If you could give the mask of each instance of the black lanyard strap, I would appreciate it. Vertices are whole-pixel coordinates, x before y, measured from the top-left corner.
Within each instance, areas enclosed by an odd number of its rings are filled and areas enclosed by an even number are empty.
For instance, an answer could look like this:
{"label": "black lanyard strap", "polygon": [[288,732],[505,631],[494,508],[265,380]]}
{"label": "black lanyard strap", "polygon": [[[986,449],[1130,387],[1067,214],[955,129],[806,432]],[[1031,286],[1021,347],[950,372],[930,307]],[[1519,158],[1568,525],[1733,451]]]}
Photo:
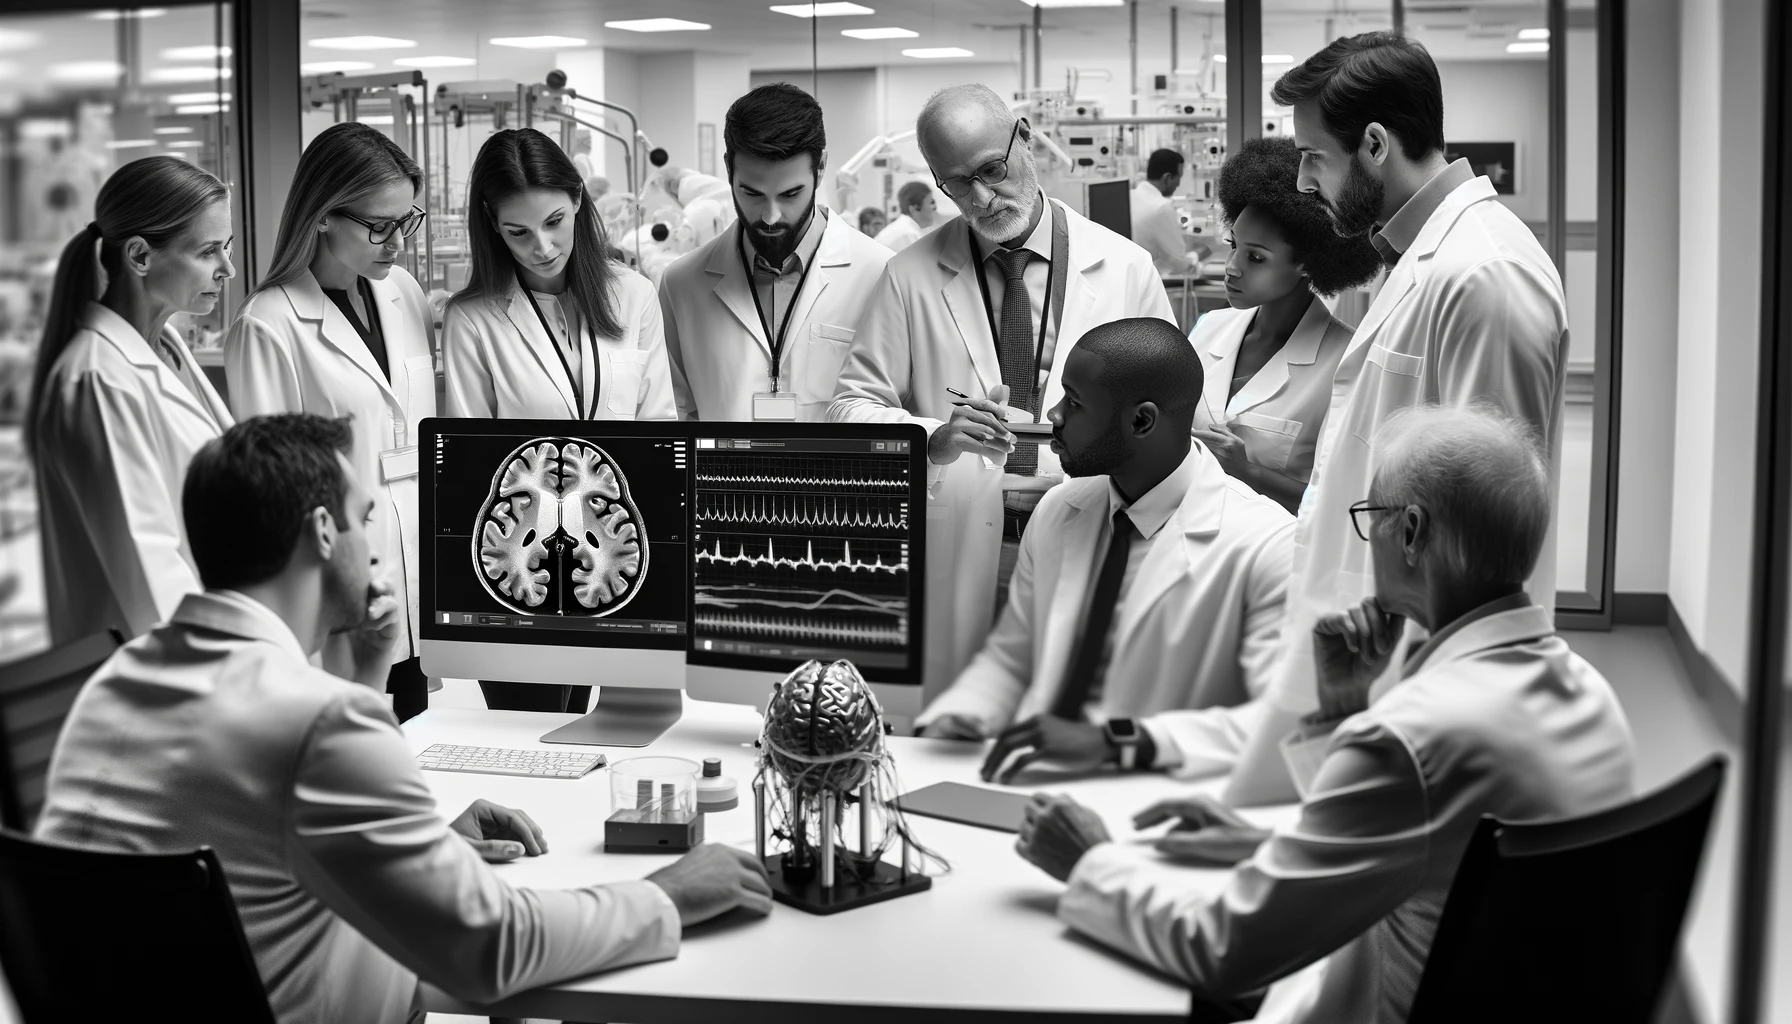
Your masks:
{"label": "black lanyard strap", "polygon": [[[747,226],[744,221],[737,223],[737,248],[759,320],[770,347],[770,377],[773,394],[778,391],[781,369],[781,361],[788,328],[810,271],[819,258],[819,246],[811,258],[803,262],[803,268],[783,319],[778,325],[775,336],[758,292],[754,267],[747,256],[744,238]],[[776,314],[776,282],[783,274],[781,269],[775,269],[771,284],[773,313]],[[804,229],[805,236],[813,225],[813,218],[822,215],[818,208],[812,208],[811,219]],[[798,249],[802,245],[799,236]]]}
{"label": "black lanyard strap", "polygon": [[[575,374],[555,333],[536,301],[531,289],[519,282],[554,350],[572,387],[575,403],[576,419],[595,419],[596,397],[594,393],[589,414],[586,410],[580,374]],[[597,365],[595,348],[588,350],[583,343],[585,325],[582,320],[575,340],[569,318],[567,344],[578,346],[583,362],[589,361],[594,375],[594,391],[601,391],[601,367]],[[566,312],[562,309],[563,318]]]}
{"label": "black lanyard strap", "polygon": [[[1046,288],[1049,301],[1042,311],[1032,372],[1033,377],[1032,400],[1025,410],[1033,416],[1035,422],[1039,421],[1044,389],[1037,382],[1048,326],[1057,323],[1061,334],[1066,282],[1068,275],[1068,233],[1066,219],[1054,203],[1042,197],[1053,220],[1051,252]],[[967,228],[983,304],[992,337],[999,351],[1001,335],[992,302],[983,254],[975,233]],[[1061,265],[1066,272],[1059,273]]]}

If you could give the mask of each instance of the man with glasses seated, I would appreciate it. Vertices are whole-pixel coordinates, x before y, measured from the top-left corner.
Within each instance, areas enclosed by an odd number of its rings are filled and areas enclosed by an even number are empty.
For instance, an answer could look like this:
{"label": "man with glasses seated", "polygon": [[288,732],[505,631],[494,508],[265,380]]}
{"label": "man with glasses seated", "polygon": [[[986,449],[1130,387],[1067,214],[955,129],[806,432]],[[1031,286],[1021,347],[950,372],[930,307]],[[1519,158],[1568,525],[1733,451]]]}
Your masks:
{"label": "man with glasses seated", "polygon": [[919,423],[927,427],[933,471],[928,560],[925,684],[930,695],[947,686],[981,646],[994,616],[1005,539],[1012,551],[1041,492],[1060,475],[1057,458],[1034,441],[1017,441],[1008,421],[1039,423],[1060,398],[1063,360],[1071,345],[1096,325],[1138,316],[1175,321],[1160,279],[1146,250],[1055,202],[1041,192],[1032,149],[1034,130],[985,85],[964,85],[946,89],[929,99],[917,121],[917,143],[940,188],[964,214],[892,257],[863,315],[828,418],[838,421]]}
{"label": "man with glasses seated", "polygon": [[[1070,886],[1057,911],[1070,928],[1191,984],[1199,998],[1251,1002],[1262,988],[1301,971],[1247,1013],[1278,1022],[1406,1021],[1459,860],[1484,814],[1518,822],[1580,817],[1624,803],[1633,797],[1634,744],[1611,685],[1554,633],[1550,608],[1534,604],[1524,585],[1541,555],[1551,513],[1549,473],[1528,424],[1484,407],[1440,408],[1408,409],[1376,434],[1377,467],[1367,495],[1348,512],[1372,552],[1373,596],[1321,618],[1308,637],[1318,670],[1318,708],[1280,748],[1304,797],[1295,825],[1260,831],[1214,800],[1195,797],[1165,800],[1136,816],[1135,827],[1174,823],[1156,842],[1161,852],[1233,870],[1221,884],[1163,871],[1135,846],[1112,843],[1100,818],[1065,797],[1036,796],[1026,811],[1017,848],[1023,857]],[[1393,659],[1407,620],[1431,632],[1386,690],[1373,686]]]}

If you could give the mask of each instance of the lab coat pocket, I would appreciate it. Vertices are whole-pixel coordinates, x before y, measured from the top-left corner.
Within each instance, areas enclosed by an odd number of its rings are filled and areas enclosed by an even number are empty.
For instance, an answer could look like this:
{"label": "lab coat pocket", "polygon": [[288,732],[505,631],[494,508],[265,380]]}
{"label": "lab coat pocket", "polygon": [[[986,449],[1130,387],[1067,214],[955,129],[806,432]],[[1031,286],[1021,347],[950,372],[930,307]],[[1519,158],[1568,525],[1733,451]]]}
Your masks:
{"label": "lab coat pocket", "polygon": [[1247,411],[1239,414],[1232,422],[1232,428],[1245,442],[1249,461],[1279,472],[1285,469],[1292,449],[1301,432],[1303,423]]}
{"label": "lab coat pocket", "polygon": [[1372,444],[1374,433],[1393,412],[1416,405],[1422,400],[1425,359],[1422,355],[1398,352],[1378,343],[1371,346],[1364,368],[1357,381],[1349,408],[1349,427],[1360,440]]}
{"label": "lab coat pocket", "polygon": [[804,354],[804,365],[796,383],[799,400],[806,404],[832,401],[838,389],[839,378],[855,334],[853,329],[824,324],[812,324]]}
{"label": "lab coat pocket", "polygon": [[647,353],[637,350],[623,350],[609,353],[609,360],[606,368],[608,393],[607,408],[611,419],[635,420],[640,402],[646,368]]}
{"label": "lab coat pocket", "polygon": [[428,356],[405,359],[406,391],[406,413],[412,421],[430,417],[435,414],[435,375],[433,358]]}

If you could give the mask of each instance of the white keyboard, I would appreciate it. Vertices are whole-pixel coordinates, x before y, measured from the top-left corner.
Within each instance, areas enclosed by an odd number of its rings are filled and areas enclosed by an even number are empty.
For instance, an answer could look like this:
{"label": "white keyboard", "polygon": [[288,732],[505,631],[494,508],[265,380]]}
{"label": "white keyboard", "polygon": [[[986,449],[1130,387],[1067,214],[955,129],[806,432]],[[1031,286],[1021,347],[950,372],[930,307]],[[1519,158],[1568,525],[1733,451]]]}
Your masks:
{"label": "white keyboard", "polygon": [[417,756],[419,765],[424,770],[550,778],[578,778],[607,763],[605,754],[574,750],[527,750],[444,744],[433,744]]}

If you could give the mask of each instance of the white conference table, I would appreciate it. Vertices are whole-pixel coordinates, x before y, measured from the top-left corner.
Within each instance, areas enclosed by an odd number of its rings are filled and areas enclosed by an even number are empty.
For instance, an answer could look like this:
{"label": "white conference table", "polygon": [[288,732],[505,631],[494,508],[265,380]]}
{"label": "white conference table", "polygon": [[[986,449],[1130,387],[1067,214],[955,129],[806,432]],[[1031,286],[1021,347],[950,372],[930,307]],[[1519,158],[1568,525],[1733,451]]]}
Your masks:
{"label": "white conference table", "polygon": [[[1011,834],[915,816],[909,819],[917,838],[950,861],[951,871],[935,876],[932,890],[829,916],[814,916],[779,903],[766,919],[735,915],[688,930],[676,959],[622,968],[526,992],[490,1006],[473,1006],[425,985],[426,1006],[432,1011],[652,1024],[706,1021],[907,1021],[923,1014],[925,1020],[1186,1021],[1191,1000],[1186,987],[1073,934],[1053,916],[1063,886],[1016,855]],[[602,768],[576,781],[424,772],[447,817],[479,796],[527,811],[547,834],[549,853],[498,866],[504,878],[520,887],[568,888],[641,877],[676,859],[674,855],[603,853],[603,823],[609,812],[609,776]],[[754,836],[750,782],[760,718],[751,708],[687,700],[682,721],[649,748],[606,750],[612,761],[641,754],[723,758],[723,770],[741,784],[741,806],[707,817],[705,839],[751,850]],[[567,749],[539,743],[537,737],[575,715],[434,708],[405,723],[405,731],[415,751],[440,742],[515,748]],[[1146,859],[1157,859],[1143,842],[1132,842],[1131,814],[1166,794],[1201,787],[1141,773],[1019,787],[1071,793],[1103,816],[1114,836]],[[983,746],[949,741],[891,738],[902,792],[941,781],[977,782]],[[1226,872],[1164,866],[1198,885],[1217,886]],[[1293,808],[1253,813],[1266,826],[1290,819]]]}

